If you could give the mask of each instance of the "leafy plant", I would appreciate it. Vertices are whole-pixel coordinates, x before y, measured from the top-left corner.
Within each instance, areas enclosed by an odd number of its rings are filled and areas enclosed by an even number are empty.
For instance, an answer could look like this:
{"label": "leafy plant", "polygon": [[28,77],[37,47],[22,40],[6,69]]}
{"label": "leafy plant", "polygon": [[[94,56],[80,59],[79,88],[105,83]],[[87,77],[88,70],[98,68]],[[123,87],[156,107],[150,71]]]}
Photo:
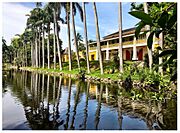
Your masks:
{"label": "leafy plant", "polygon": [[[150,31],[145,31],[145,33],[149,32],[150,33],[148,38],[147,41],[147,45],[151,50],[153,42],[153,38],[154,34],[158,39],[161,33],[163,33],[164,37],[164,45],[165,43],[164,49],[161,49],[162,51],[159,57],[163,57],[165,60],[165,62],[160,65],[164,65],[171,64],[171,68],[172,66],[174,68],[173,73],[171,76],[171,80],[177,80],[177,3],[155,3],[157,2],[149,4],[149,10],[150,10],[149,14],[147,14],[140,10],[138,11],[132,11],[128,13],[131,14],[131,15],[139,19],[140,19],[140,21],[137,25],[135,33],[136,37],[138,38],[142,28],[143,28],[147,25],[148,25],[152,28],[151,29]],[[132,5],[133,8],[135,8],[135,5]]]}

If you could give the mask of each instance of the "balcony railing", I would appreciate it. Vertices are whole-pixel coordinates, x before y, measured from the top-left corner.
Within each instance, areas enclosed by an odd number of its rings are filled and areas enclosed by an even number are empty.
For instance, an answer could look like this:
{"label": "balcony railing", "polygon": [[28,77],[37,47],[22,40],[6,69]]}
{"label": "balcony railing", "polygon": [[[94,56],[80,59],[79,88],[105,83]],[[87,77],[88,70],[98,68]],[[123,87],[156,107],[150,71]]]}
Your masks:
{"label": "balcony railing", "polygon": [[[146,43],[146,39],[139,39],[141,40],[136,40],[136,44],[142,43]],[[125,42],[121,43],[124,45],[133,45],[133,41],[127,41]],[[115,43],[113,44],[109,44],[109,48],[116,47],[120,46],[119,45],[119,43]],[[95,46],[91,47],[90,46],[90,50],[96,50],[97,47]],[[103,45],[103,46],[100,47],[102,48],[107,48],[107,45]]]}
{"label": "balcony railing", "polygon": [[127,42],[123,42],[123,45],[133,45],[133,41],[125,41]]}
{"label": "balcony railing", "polygon": [[142,43],[146,43],[146,39],[138,39],[137,41],[136,39],[136,44]]}

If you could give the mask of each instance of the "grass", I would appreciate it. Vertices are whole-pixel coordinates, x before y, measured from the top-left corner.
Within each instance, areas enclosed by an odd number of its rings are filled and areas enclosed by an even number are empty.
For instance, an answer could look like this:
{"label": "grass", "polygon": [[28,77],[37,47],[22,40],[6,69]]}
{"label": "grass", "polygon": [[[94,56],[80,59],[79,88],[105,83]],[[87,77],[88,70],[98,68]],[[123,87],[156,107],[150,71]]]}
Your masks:
{"label": "grass", "polygon": [[[81,70],[83,70],[84,71],[86,75],[93,77],[100,78],[109,78],[113,80],[120,80],[118,79],[124,80],[130,75],[132,80],[139,81],[146,78],[148,81],[147,77],[148,79],[150,72],[149,74],[149,69],[145,69],[147,70],[146,72],[144,68],[135,68],[134,65],[137,62],[128,61],[124,62],[124,72],[122,73],[119,72],[117,68],[119,67],[113,61],[105,62],[103,63],[104,67],[104,74],[101,75],[99,67],[99,62],[97,61],[91,61],[90,63],[91,73],[89,74],[87,74],[87,71],[86,62],[81,61]],[[35,70],[37,71],[50,72],[48,73],[54,72],[58,73],[62,72],[65,74],[71,74],[73,75],[82,74],[77,67],[77,63],[78,62],[74,61],[72,63],[72,69],[73,70],[69,71],[69,67],[67,62],[65,63],[63,63],[63,70],[61,71],[57,68],[59,68],[58,64],[56,67],[57,69],[54,70],[53,68],[50,69],[46,68],[38,68],[28,67],[24,69],[29,69],[33,71]],[[150,77],[152,81],[154,81],[153,77]],[[135,72],[132,72],[133,68],[135,71]],[[169,80],[169,75],[167,79]],[[136,71],[140,71],[139,73],[137,72]],[[113,72],[111,71],[114,70]],[[54,66],[50,66],[52,67]],[[164,76],[163,77],[164,79]]]}

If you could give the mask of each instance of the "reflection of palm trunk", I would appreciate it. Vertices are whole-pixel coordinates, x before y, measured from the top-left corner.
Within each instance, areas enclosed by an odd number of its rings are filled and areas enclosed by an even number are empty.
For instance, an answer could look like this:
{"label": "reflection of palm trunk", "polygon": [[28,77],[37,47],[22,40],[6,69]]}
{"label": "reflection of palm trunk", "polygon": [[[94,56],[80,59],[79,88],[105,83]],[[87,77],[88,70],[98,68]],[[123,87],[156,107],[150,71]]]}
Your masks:
{"label": "reflection of palm trunk", "polygon": [[84,118],[85,116],[84,123],[84,129],[86,129],[87,120],[88,114],[88,100],[89,92],[90,82],[87,82],[87,88],[86,101],[86,105],[84,111]]}
{"label": "reflection of palm trunk", "polygon": [[106,102],[107,104],[109,99],[108,98],[108,86],[106,84]]}
{"label": "reflection of palm trunk", "polygon": [[36,74],[34,72],[33,74],[33,82],[34,80],[32,91],[32,98],[33,106],[32,104],[33,108],[33,112],[35,109],[35,102],[36,100],[35,101],[36,95],[35,97],[36,92],[35,94],[36,90],[35,92],[36,84],[36,76],[35,78]]}
{"label": "reflection of palm trunk", "polygon": [[[41,96],[42,108],[42,113],[44,110],[44,73],[42,76],[42,89]],[[43,117],[44,120],[44,115],[42,115]]]}
{"label": "reflection of palm trunk", "polygon": [[49,76],[48,74],[47,85],[47,112],[46,117],[48,120],[49,116]]}
{"label": "reflection of palm trunk", "polygon": [[103,86],[104,85],[100,84],[100,92],[99,97],[98,104],[95,116],[95,128],[98,129],[98,125],[100,120],[100,116],[101,106],[101,102],[103,90]]}
{"label": "reflection of palm trunk", "polygon": [[54,128],[53,129],[55,128],[55,120],[56,122],[55,114],[55,97],[56,83],[56,77],[54,75],[54,80],[53,93],[53,124]]}
{"label": "reflection of palm trunk", "polygon": [[53,93],[53,104],[55,108],[55,96],[56,84],[56,77],[54,75],[54,80]]}
{"label": "reflection of palm trunk", "polygon": [[56,102],[57,100],[56,111],[56,117],[58,120],[59,116],[59,108],[58,110],[60,101],[61,95],[61,86],[62,82],[62,78],[61,76],[59,80],[59,84],[57,96]]}
{"label": "reflection of palm trunk", "polygon": [[119,125],[119,129],[122,130],[122,118],[123,120],[122,111],[122,97],[120,96],[118,96],[118,117]]}
{"label": "reflection of palm trunk", "polygon": [[33,73],[31,73],[31,86],[30,91],[32,94],[33,82]]}
{"label": "reflection of palm trunk", "polygon": [[70,114],[69,115],[70,110],[70,106],[71,92],[71,78],[69,78],[69,83],[68,88],[69,92],[67,106],[68,104],[67,109],[68,107],[66,115],[67,116],[66,119],[66,124],[64,125],[65,129],[68,129],[69,118]]}
{"label": "reflection of palm trunk", "polygon": [[35,77],[35,100],[34,98],[35,102],[35,107],[36,109],[37,97],[37,91],[38,93],[37,89],[38,87],[37,86],[38,78],[38,74],[36,72]]}
{"label": "reflection of palm trunk", "polygon": [[74,112],[72,119],[72,123],[71,124],[70,129],[74,129],[74,123],[76,112],[76,110],[78,103],[79,98],[80,86],[78,81],[76,96],[75,97],[75,103],[73,112]]}
{"label": "reflection of palm trunk", "polygon": [[42,75],[38,74],[38,90],[37,95],[38,99],[37,102],[40,109],[40,101],[41,97],[40,92],[40,86],[41,76]]}

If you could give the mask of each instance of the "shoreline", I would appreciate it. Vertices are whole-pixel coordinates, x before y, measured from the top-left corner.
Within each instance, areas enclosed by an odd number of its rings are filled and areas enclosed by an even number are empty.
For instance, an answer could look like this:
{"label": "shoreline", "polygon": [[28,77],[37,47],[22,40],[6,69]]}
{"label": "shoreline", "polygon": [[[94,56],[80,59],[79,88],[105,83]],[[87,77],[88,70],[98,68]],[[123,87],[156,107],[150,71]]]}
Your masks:
{"label": "shoreline", "polygon": [[[57,69],[54,70],[50,69],[49,70],[45,68],[46,69],[40,68],[36,68],[24,67],[20,67],[20,70],[23,70],[31,72],[37,72],[43,74],[48,74],[52,76],[62,76],[75,79],[81,79],[81,74],[75,73],[70,73],[73,71],[61,71]],[[116,78],[118,79],[113,79],[109,77],[108,78],[104,78],[96,76],[89,75],[85,74],[84,77],[85,80],[90,82],[97,83],[113,84],[117,84],[118,85],[123,86],[123,82],[124,82],[123,80]],[[141,82],[136,80],[132,80],[132,87],[135,88],[139,87],[150,88],[154,88],[149,85],[150,84],[141,83]]]}

